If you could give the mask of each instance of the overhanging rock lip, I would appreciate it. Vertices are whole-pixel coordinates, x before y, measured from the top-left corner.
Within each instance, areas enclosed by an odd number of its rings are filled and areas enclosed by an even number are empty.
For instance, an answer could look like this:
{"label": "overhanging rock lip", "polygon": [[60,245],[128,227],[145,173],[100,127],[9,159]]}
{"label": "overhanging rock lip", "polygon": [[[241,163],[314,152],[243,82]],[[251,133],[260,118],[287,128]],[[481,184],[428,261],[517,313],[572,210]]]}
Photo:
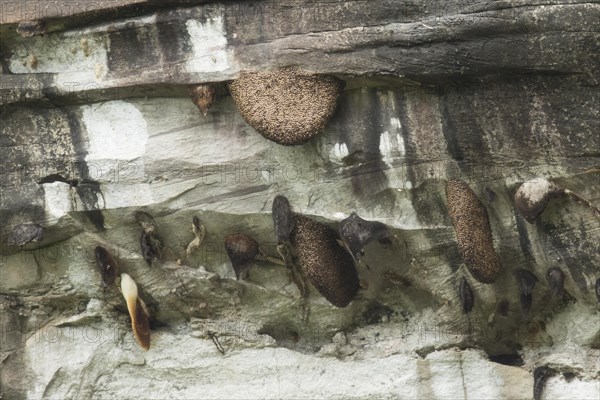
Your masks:
{"label": "overhanging rock lip", "polygon": [[[378,17],[367,25],[320,31],[318,26],[306,28],[307,32],[299,33],[284,31],[274,38],[266,38],[263,42],[241,39],[230,19],[236,19],[227,3],[214,7],[199,1],[188,7],[152,12],[115,22],[103,22],[93,27],[74,28],[67,32],[31,38],[20,38],[5,25],[0,30],[7,30],[6,45],[8,51],[21,51],[24,55],[4,60],[17,66],[20,74],[2,75],[2,88],[9,91],[2,104],[41,99],[47,94],[59,96],[72,95],[76,97],[86,91],[157,85],[185,85],[227,81],[238,78],[242,71],[258,71],[293,66],[318,74],[329,74],[345,79],[349,77],[392,76],[419,82],[442,81],[486,76],[492,72],[489,65],[495,65],[496,74],[575,74],[592,65],[591,52],[580,51],[574,60],[571,52],[554,51],[541,45],[559,33],[576,48],[586,46],[594,32],[577,33],[568,22],[569,18],[556,21],[556,7],[532,10],[519,7],[519,19],[492,18],[503,11],[485,10],[481,18],[459,12],[437,18],[423,16],[422,20],[390,22]],[[140,46],[133,61],[114,62],[120,54],[131,53],[122,40],[119,44],[108,39],[132,29],[147,39],[139,43],[151,42],[160,46]],[[48,52],[65,54],[65,65],[87,63],[78,78],[60,72],[60,61],[48,61]],[[56,37],[79,35],[88,42],[86,50],[77,50],[77,57],[70,55],[70,47]],[[211,48],[197,39],[218,34],[223,39],[213,63],[209,61]],[[524,31],[526,36],[525,46],[531,54],[524,56],[513,50]],[[22,80],[22,88],[36,87],[27,96],[19,94],[10,79]],[[590,7],[582,4],[567,5],[569,16]],[[90,51],[97,65],[91,69],[90,57],[81,57],[81,51]],[[172,54],[159,44],[169,43],[174,49]],[[452,41],[455,45],[450,49],[443,48],[445,41]],[[585,18],[580,29],[584,29],[591,23]],[[78,86],[67,85],[75,79]],[[253,31],[250,26],[247,30],[251,36]],[[304,50],[298,55],[299,46]]]}

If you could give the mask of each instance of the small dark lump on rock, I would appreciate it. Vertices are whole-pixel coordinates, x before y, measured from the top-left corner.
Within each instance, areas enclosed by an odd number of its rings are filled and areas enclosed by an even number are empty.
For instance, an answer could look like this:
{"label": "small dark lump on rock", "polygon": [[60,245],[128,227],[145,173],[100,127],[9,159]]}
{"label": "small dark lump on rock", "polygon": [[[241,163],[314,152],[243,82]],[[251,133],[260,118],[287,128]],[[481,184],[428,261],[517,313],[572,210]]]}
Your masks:
{"label": "small dark lump on rock", "polygon": [[44,230],[42,226],[38,224],[27,223],[25,224],[20,224],[15,226],[9,235],[7,242],[8,245],[19,246],[23,246],[28,243],[35,242],[39,242],[43,237]]}
{"label": "small dark lump on rock", "polygon": [[103,285],[105,288],[110,286],[114,284],[116,278],[119,274],[119,268],[116,259],[112,256],[108,250],[101,246],[97,246],[95,249],[95,254],[96,262],[101,274]]}
{"label": "small dark lump on rock", "polygon": [[562,295],[564,286],[565,276],[564,272],[558,267],[548,268],[546,275],[546,279],[548,283],[550,288],[555,296],[559,296]]}
{"label": "small dark lump on rock", "polygon": [[342,239],[356,260],[363,254],[363,248],[373,240],[377,240],[384,245],[388,245],[392,243],[392,237],[387,226],[381,222],[375,221],[368,221],[363,219],[354,212],[348,217],[340,222],[339,232]]}
{"label": "small dark lump on rock", "polygon": [[466,277],[463,276],[460,283],[459,291],[462,308],[464,313],[469,313],[472,309],[474,305],[474,293],[467,280]]}
{"label": "small dark lump on rock", "polygon": [[521,309],[524,316],[527,317],[532,304],[533,295],[533,291],[538,279],[533,273],[527,270],[523,269],[517,269],[514,274],[517,281],[518,286],[520,294],[520,299]]}
{"label": "small dark lump on rock", "polygon": [[17,33],[22,37],[27,38],[46,33],[47,28],[46,23],[42,20],[31,20],[29,21],[21,21],[18,25],[16,29]]}
{"label": "small dark lump on rock", "polygon": [[192,101],[202,113],[205,117],[208,111],[214,102],[216,90],[213,85],[205,84],[196,85],[189,88],[189,94]]}
{"label": "small dark lump on rock", "polygon": [[525,182],[520,186],[515,194],[515,203],[517,208],[526,221],[532,224],[545,209],[550,198],[560,195],[562,191],[556,185],[544,178],[536,178]]}
{"label": "small dark lump on rock", "polygon": [[272,210],[272,217],[274,225],[275,234],[278,244],[289,242],[291,233],[295,225],[293,211],[292,213],[291,207],[287,198],[281,195],[277,195],[273,201]]}
{"label": "small dark lump on rock", "polygon": [[255,259],[257,255],[262,254],[258,243],[251,237],[244,234],[238,233],[227,235],[224,240],[225,248],[234,270],[237,278],[238,279],[243,276],[244,271],[249,267],[249,263]]}

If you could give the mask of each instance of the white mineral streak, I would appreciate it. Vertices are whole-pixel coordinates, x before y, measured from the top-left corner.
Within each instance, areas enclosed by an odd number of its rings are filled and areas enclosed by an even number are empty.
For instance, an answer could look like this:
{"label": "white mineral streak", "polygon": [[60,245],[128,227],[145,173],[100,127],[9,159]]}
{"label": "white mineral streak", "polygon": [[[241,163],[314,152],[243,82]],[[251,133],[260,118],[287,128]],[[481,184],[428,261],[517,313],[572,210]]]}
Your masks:
{"label": "white mineral streak", "polygon": [[393,164],[393,160],[403,156],[405,152],[403,139],[399,133],[393,135],[388,131],[384,131],[380,136],[380,142],[379,149],[385,163],[389,165]]}
{"label": "white mineral streak", "polygon": [[[385,131],[380,135],[379,150],[382,157],[383,161],[390,169],[385,172],[388,177],[397,189],[403,190],[412,188],[412,182],[406,178],[404,173],[406,150],[404,140],[401,134],[401,123],[399,118],[393,117],[390,118],[389,129]],[[394,171],[401,171],[398,177]],[[397,170],[393,168],[398,168]]]}
{"label": "white mineral streak", "polygon": [[341,162],[343,158],[347,156],[349,154],[347,146],[345,143],[337,143],[331,148],[330,155],[330,159],[333,161]]}
{"label": "white mineral streak", "polygon": [[195,20],[188,20],[186,23],[188,32],[192,46],[192,52],[187,62],[187,68],[189,72],[216,72],[225,71],[232,68],[232,52],[228,48],[226,35],[223,18],[222,16],[208,17],[205,23]]}
{"label": "white mineral streak", "polygon": [[114,182],[133,181],[143,179],[144,173],[144,164],[140,160],[146,151],[146,144],[148,140],[147,122],[143,115],[134,104],[119,100],[81,106],[82,120],[85,127],[88,140],[88,150],[85,160],[89,167],[91,179],[101,182]]}
{"label": "white mineral streak", "polygon": [[[231,351],[222,356],[209,338],[196,339],[179,332],[153,332],[153,345],[147,353],[139,349],[130,332],[107,324],[82,327],[75,326],[61,327],[45,326],[27,340],[27,356],[32,362],[32,383],[27,398],[79,398],[98,397],[195,399],[201,394],[202,398],[218,399],[311,398],[345,398],[358,399],[393,396],[399,398],[427,398],[433,396],[440,399],[473,398],[499,399],[530,396],[533,379],[528,372],[520,368],[505,366],[487,361],[480,351],[458,351],[451,349],[432,353],[425,359],[404,354],[397,354],[379,358],[359,358],[342,362],[334,357],[322,357],[304,354],[283,348],[248,348]],[[582,389],[583,398],[593,398],[593,385],[577,382]],[[566,387],[556,384],[552,389],[557,397],[566,396]],[[146,382],[168,382],[168,385],[153,385],[150,396]]]}
{"label": "white mineral streak", "polygon": [[145,147],[148,137],[146,121],[135,105],[125,101],[111,101],[113,102],[100,103],[82,107],[83,119],[89,138],[89,149],[86,158],[87,163],[101,160],[131,160],[142,156],[145,152]]}
{"label": "white mineral streak", "polygon": [[71,188],[69,184],[61,182],[54,182],[52,183],[47,183],[42,185],[44,192],[45,200],[44,198],[45,209],[48,221],[47,222],[52,224],[57,222],[60,218],[72,210],[72,197]]}

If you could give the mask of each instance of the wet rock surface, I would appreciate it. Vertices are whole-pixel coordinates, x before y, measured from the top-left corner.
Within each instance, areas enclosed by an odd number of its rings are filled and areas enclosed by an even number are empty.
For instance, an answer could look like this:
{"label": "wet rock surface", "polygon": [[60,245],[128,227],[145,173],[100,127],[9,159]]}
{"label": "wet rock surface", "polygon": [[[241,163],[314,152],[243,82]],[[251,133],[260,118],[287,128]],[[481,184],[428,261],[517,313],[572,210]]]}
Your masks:
{"label": "wet rock surface", "polygon": [[[54,9],[29,7],[29,13],[3,13],[0,22],[0,245],[0,392],[3,398],[515,398],[599,398],[600,327],[598,292],[600,273],[600,220],[588,206],[563,196],[552,199],[530,224],[516,208],[514,195],[523,182],[542,177],[600,206],[600,115],[599,4],[582,2],[519,2],[431,2],[398,4],[385,0],[345,2],[315,1],[286,2],[230,1],[159,5],[141,0]],[[297,213],[339,232],[339,223],[355,211],[363,220],[383,222],[394,239],[390,245],[370,240],[355,264],[361,289],[345,308],[334,307],[311,285],[308,289],[309,317],[304,319],[302,295],[284,267],[267,261],[251,260],[246,279],[238,281],[223,240],[233,232],[253,237],[266,257],[279,258],[277,247],[293,227],[275,234],[271,208],[276,195],[284,195]],[[282,146],[264,138],[243,120],[226,87],[243,72],[278,70],[289,66],[345,81],[336,109],[320,134],[298,146]],[[464,181],[486,209],[494,248],[503,265],[492,285],[472,280],[461,256],[446,199],[446,182],[452,178]],[[100,245],[135,282],[148,310],[151,346],[146,353],[136,344],[126,303],[115,286],[105,289],[95,250]],[[164,247],[148,267],[140,246],[139,212],[149,215]],[[212,105],[204,116],[190,99],[189,87],[210,84]],[[463,276],[474,294],[465,314],[461,290]],[[188,245],[200,235],[191,228],[195,216],[203,224],[202,240],[188,253]],[[44,31],[23,35],[25,27],[43,25],[24,22],[43,20]],[[519,284],[519,270],[537,278],[535,285]],[[565,279],[546,278],[550,268],[560,268]],[[33,234],[15,236],[25,225]],[[522,311],[523,288],[530,304]]]}

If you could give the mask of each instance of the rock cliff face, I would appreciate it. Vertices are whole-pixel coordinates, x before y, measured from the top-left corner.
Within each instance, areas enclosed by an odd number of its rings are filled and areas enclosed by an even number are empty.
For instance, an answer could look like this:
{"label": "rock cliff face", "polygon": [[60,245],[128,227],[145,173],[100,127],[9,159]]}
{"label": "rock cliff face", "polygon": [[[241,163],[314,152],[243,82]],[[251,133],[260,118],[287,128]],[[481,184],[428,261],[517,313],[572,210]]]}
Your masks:
{"label": "rock cliff face", "polygon": [[[600,316],[595,286],[600,274],[600,221],[586,205],[564,196],[552,199],[534,223],[527,222],[515,208],[514,195],[521,182],[542,176],[600,206],[600,4],[574,1],[397,2],[384,0],[354,1],[220,1],[155,2],[126,0],[111,2],[0,2],[0,164],[0,393],[2,398],[530,398],[535,397],[597,399],[600,392]],[[362,289],[346,308],[335,308],[309,285],[307,319],[299,290],[284,267],[264,261],[254,261],[246,280],[237,280],[223,243],[226,234],[243,233],[256,239],[267,257],[278,257],[271,213],[271,203],[278,193],[287,196],[294,210],[336,229],[354,210],[360,217],[385,223],[396,238],[391,246],[370,242],[357,266]],[[346,83],[334,114],[321,133],[300,146],[281,146],[262,137],[242,119],[225,85],[245,72],[276,70],[287,67],[336,77]],[[486,207],[494,245],[502,266],[494,283],[485,285],[472,278],[461,259],[446,199],[446,182],[454,178],[465,182]],[[97,245],[108,249],[123,271],[134,279],[150,313],[151,348],[144,352],[133,338],[127,305],[116,287],[104,290],[94,251]],[[151,214],[166,248],[162,260],[148,265],[141,254],[137,211]],[[213,104],[204,117],[189,97],[189,86],[210,83],[216,90]],[[464,276],[473,291],[474,305],[470,314],[463,313],[459,287]],[[188,256],[194,215],[206,229],[203,242]],[[555,266],[565,274],[563,294],[557,296],[545,276]],[[15,238],[38,231],[27,224],[41,225],[43,238],[20,246]],[[531,293],[523,293],[522,270],[537,278]],[[520,302],[525,295],[533,300],[525,313]]]}

